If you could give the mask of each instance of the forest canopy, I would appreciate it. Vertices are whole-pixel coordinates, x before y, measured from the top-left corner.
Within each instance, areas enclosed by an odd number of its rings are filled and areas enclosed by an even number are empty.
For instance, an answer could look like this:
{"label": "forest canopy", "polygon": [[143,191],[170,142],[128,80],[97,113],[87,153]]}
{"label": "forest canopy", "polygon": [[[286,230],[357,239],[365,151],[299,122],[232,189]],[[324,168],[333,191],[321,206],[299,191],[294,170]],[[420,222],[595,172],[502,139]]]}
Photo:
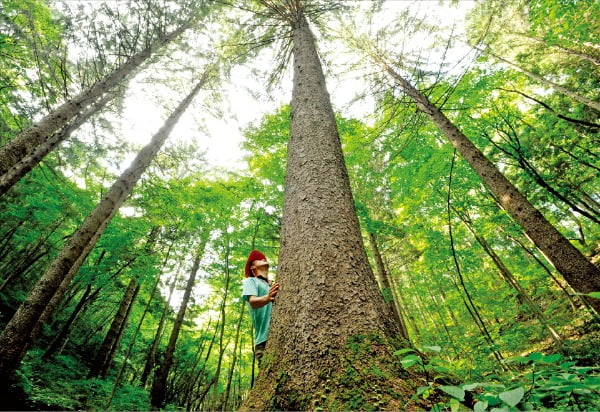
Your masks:
{"label": "forest canopy", "polygon": [[[600,98],[600,3],[592,0],[378,1],[286,0],[197,1],[193,0],[0,0],[0,386],[4,410],[404,410],[600,410]],[[281,282],[265,359],[256,362],[250,306],[241,298],[245,263],[254,248],[268,256],[271,277]]]}

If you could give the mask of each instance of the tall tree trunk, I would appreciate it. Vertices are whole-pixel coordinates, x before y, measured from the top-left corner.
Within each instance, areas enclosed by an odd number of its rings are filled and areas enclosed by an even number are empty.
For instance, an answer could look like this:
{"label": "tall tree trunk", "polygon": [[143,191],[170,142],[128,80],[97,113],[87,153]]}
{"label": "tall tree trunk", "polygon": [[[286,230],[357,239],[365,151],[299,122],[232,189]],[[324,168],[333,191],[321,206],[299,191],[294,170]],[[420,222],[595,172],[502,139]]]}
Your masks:
{"label": "tall tree trunk", "polygon": [[[319,408],[328,409],[405,409],[411,407],[410,396],[384,394],[379,388],[393,386],[405,393],[414,393],[416,383],[410,379],[399,379],[393,371],[393,342],[400,334],[394,318],[379,291],[364,248],[334,115],[314,40],[304,13],[305,1],[295,0],[284,3],[281,18],[289,23],[292,29],[294,76],[290,138],[289,140],[278,278],[281,288],[275,305],[262,369],[251,393],[242,408],[263,410],[274,409],[302,410]],[[369,394],[357,404],[347,403],[352,395],[364,389]],[[387,372],[377,375],[372,372],[374,367]]]}
{"label": "tall tree trunk", "polygon": [[[167,316],[170,310],[170,305],[177,280],[177,275],[180,273],[178,268],[177,274],[173,279],[170,286],[168,298],[160,318],[152,344],[146,358],[146,360],[142,374],[140,378],[140,383],[142,387],[146,386],[149,377],[156,363],[156,353],[160,342]],[[166,260],[163,264],[164,268],[166,264]]]}
{"label": "tall tree trunk", "polygon": [[408,333],[405,322],[400,313],[399,307],[394,295],[393,289],[390,281],[389,274],[386,270],[379,249],[376,237],[374,233],[370,232],[368,233],[369,239],[372,249],[376,265],[379,282],[381,286],[381,292],[385,301],[388,305],[396,320],[402,337],[407,341],[409,341]]}
{"label": "tall tree trunk", "polygon": [[563,86],[553,82],[537,74],[525,69],[510,61],[493,53],[487,49],[482,49],[478,47],[474,46],[475,49],[496,59],[506,64],[523,73],[532,79],[552,88],[561,93],[599,112],[600,112],[600,103],[592,100],[584,96],[582,96]]}
{"label": "tall tree trunk", "polygon": [[153,382],[151,393],[151,403],[154,408],[159,409],[163,407],[167,388],[167,378],[173,361],[173,357],[180,330],[183,323],[187,307],[191,294],[192,290],[195,285],[195,280],[208,238],[208,232],[201,235],[200,243],[198,247],[192,269],[191,270],[178,314],[175,320],[168,344],[166,350],[164,359]]}
{"label": "tall tree trunk", "polygon": [[110,74],[67,102],[58,107],[42,119],[25,130],[0,148],[0,175],[4,175],[11,168],[34,150],[54,133],[67,125],[83,110],[105,94],[109,92],[118,85],[129,75],[142,65],[158,48],[171,42],[183,33],[190,25],[184,25],[158,39],[155,43],[135,54]]}
{"label": "tall tree trunk", "polygon": [[227,383],[223,399],[223,412],[234,409],[233,406],[229,409],[227,407],[229,403],[231,385],[237,359],[237,351],[239,343],[240,331],[244,313],[246,308],[245,302],[240,302],[240,312],[238,320],[236,329],[236,333],[234,343],[234,347],[233,356],[228,376]]}
{"label": "tall tree trunk", "polygon": [[[376,60],[419,107],[433,122],[448,139],[482,179],[501,204],[523,229],[536,245],[548,258],[567,281],[577,292],[586,294],[600,290],[600,269],[593,264],[554,227],[545,218],[518,190],[498,169],[440,110],[382,59]],[[600,299],[589,298],[589,302],[596,312],[600,312]]]}
{"label": "tall tree trunk", "polygon": [[76,306],[67,320],[62,327],[60,331],[54,338],[48,348],[45,352],[43,356],[44,359],[49,359],[56,351],[62,344],[66,337],[71,326],[81,311],[88,301],[88,296],[90,295],[92,288],[91,283],[87,285],[87,286],[84,292]]}
{"label": "tall tree trunk", "polygon": [[225,287],[222,302],[220,306],[220,320],[219,343],[219,356],[217,362],[217,366],[213,378],[206,386],[197,399],[197,404],[201,404],[211,388],[212,387],[216,387],[220,378],[221,368],[224,355],[227,344],[223,344],[226,320],[226,304],[229,291],[230,279],[229,263],[230,245],[230,241],[228,233],[225,231],[226,240],[225,257],[225,266],[226,278]]}
{"label": "tall tree trunk", "polygon": [[185,401],[182,405],[187,410],[193,410],[192,406],[196,399],[193,395],[196,389],[196,386],[202,384],[200,379],[204,373],[208,364],[208,360],[210,357],[214,343],[216,340],[219,330],[219,322],[217,324],[210,343],[206,354],[204,360],[202,367],[194,376],[190,385],[190,390],[187,395]]}
{"label": "tall tree trunk", "polygon": [[116,392],[120,385],[122,376],[132,351],[137,339],[137,337],[141,329],[146,316],[149,311],[152,304],[160,283],[160,276],[157,276],[156,282],[155,282],[144,310],[130,343],[128,349],[121,366],[116,376],[114,381],[113,388],[106,403],[105,409],[109,410],[113,399]]}
{"label": "tall tree trunk", "polygon": [[99,112],[114,96],[107,93],[96,102],[81,113],[77,113],[72,121],[64,126],[58,131],[41,142],[29,152],[9,167],[0,177],[0,196],[5,193],[16,183],[36,166],[40,163],[42,159],[63,141],[67,139],[71,134],[83,124],[93,115]]}
{"label": "tall tree trunk", "polygon": [[30,332],[40,317],[46,306],[65,277],[77,262],[80,266],[85,258],[81,253],[91,250],[90,241],[97,239],[106,225],[112,218],[121,205],[130,194],[133,187],[160,149],[173,128],[194,97],[204,84],[209,74],[208,69],[200,81],[169,117],[161,128],[153,137],[150,143],[142,149],[130,166],[116,181],[105,196],[69,240],[45,273],[31,291],[26,299],[9,322],[0,336],[0,385],[8,381],[18,367],[22,355],[29,341]]}
{"label": "tall tree trunk", "polygon": [[88,378],[95,378],[100,376],[107,368],[107,363],[109,363],[109,354],[112,348],[115,344],[121,328],[126,319],[126,314],[134,296],[134,293],[137,288],[138,284],[135,279],[131,279],[125,292],[122,298],[116,313],[104,339],[93,362],[88,375]]}
{"label": "tall tree trunk", "polygon": [[472,222],[468,215],[459,211],[455,208],[452,208],[463,222],[469,231],[491,259],[508,285],[516,290],[518,296],[523,300],[525,304],[538,320],[543,327],[546,328],[550,336],[558,347],[562,346],[562,339],[555,330],[548,322],[541,309],[537,303],[533,302],[527,293],[506,266],[502,260],[487,241],[487,240],[477,233],[473,227]]}
{"label": "tall tree trunk", "polygon": [[132,297],[126,310],[124,318],[120,325],[116,336],[111,347],[107,357],[101,370],[100,375],[102,379],[106,379],[108,372],[112,366],[113,361],[117,351],[119,349],[122,337],[127,326],[129,317],[133,309],[138,294],[141,288],[140,284],[136,282],[136,286]]}

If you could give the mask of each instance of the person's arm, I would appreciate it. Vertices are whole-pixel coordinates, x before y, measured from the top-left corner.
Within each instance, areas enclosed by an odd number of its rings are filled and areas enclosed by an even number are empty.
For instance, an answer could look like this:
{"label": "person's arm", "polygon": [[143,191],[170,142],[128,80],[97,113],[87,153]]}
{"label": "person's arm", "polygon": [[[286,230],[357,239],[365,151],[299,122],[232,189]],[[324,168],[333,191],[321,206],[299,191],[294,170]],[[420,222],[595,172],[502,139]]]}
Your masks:
{"label": "person's arm", "polygon": [[269,290],[268,294],[260,297],[253,295],[249,296],[248,302],[253,309],[257,309],[262,307],[275,300],[275,297],[278,292],[279,286],[276,282]]}
{"label": "person's arm", "polygon": [[253,296],[249,296],[249,300],[248,301],[253,309],[257,309],[262,307],[271,302],[275,299],[270,297],[269,295],[264,295],[266,296],[259,297],[252,295]]}

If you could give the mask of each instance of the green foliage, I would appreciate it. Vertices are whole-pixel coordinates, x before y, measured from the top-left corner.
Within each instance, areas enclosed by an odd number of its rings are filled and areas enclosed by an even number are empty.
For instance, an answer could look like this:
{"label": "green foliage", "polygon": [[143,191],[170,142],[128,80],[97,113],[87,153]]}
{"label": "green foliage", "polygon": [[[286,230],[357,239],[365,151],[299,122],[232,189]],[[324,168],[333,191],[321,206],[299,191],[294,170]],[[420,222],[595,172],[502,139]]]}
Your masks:
{"label": "green foliage", "polygon": [[[519,356],[507,362],[516,368],[511,374],[498,376],[493,380],[459,383],[453,385],[439,384],[448,377],[457,380],[449,375],[442,379],[439,375],[416,391],[415,396],[426,399],[436,393],[447,395],[447,400],[436,404],[433,410],[458,410],[459,406],[457,401],[478,411],[551,410],[561,410],[571,408],[576,405],[579,410],[596,410],[600,405],[600,369],[596,367],[586,367],[576,366],[576,362],[565,360],[561,354],[545,355],[537,351],[526,356]],[[404,355],[400,361],[404,368],[421,367],[426,373],[431,371],[447,373],[448,369],[439,370],[439,357],[426,358],[416,353],[404,354],[415,351],[411,349],[404,349],[396,352],[398,356]]]}

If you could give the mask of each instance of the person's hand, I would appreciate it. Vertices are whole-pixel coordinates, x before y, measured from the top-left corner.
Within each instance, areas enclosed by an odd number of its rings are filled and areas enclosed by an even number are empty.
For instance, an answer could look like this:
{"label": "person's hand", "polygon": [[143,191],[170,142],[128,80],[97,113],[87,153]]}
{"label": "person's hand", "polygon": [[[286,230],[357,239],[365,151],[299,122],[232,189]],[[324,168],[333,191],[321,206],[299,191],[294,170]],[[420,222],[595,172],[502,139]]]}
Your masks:
{"label": "person's hand", "polygon": [[270,301],[273,302],[279,290],[279,285],[276,281],[275,283],[273,283],[269,290],[268,294],[269,298]]}

